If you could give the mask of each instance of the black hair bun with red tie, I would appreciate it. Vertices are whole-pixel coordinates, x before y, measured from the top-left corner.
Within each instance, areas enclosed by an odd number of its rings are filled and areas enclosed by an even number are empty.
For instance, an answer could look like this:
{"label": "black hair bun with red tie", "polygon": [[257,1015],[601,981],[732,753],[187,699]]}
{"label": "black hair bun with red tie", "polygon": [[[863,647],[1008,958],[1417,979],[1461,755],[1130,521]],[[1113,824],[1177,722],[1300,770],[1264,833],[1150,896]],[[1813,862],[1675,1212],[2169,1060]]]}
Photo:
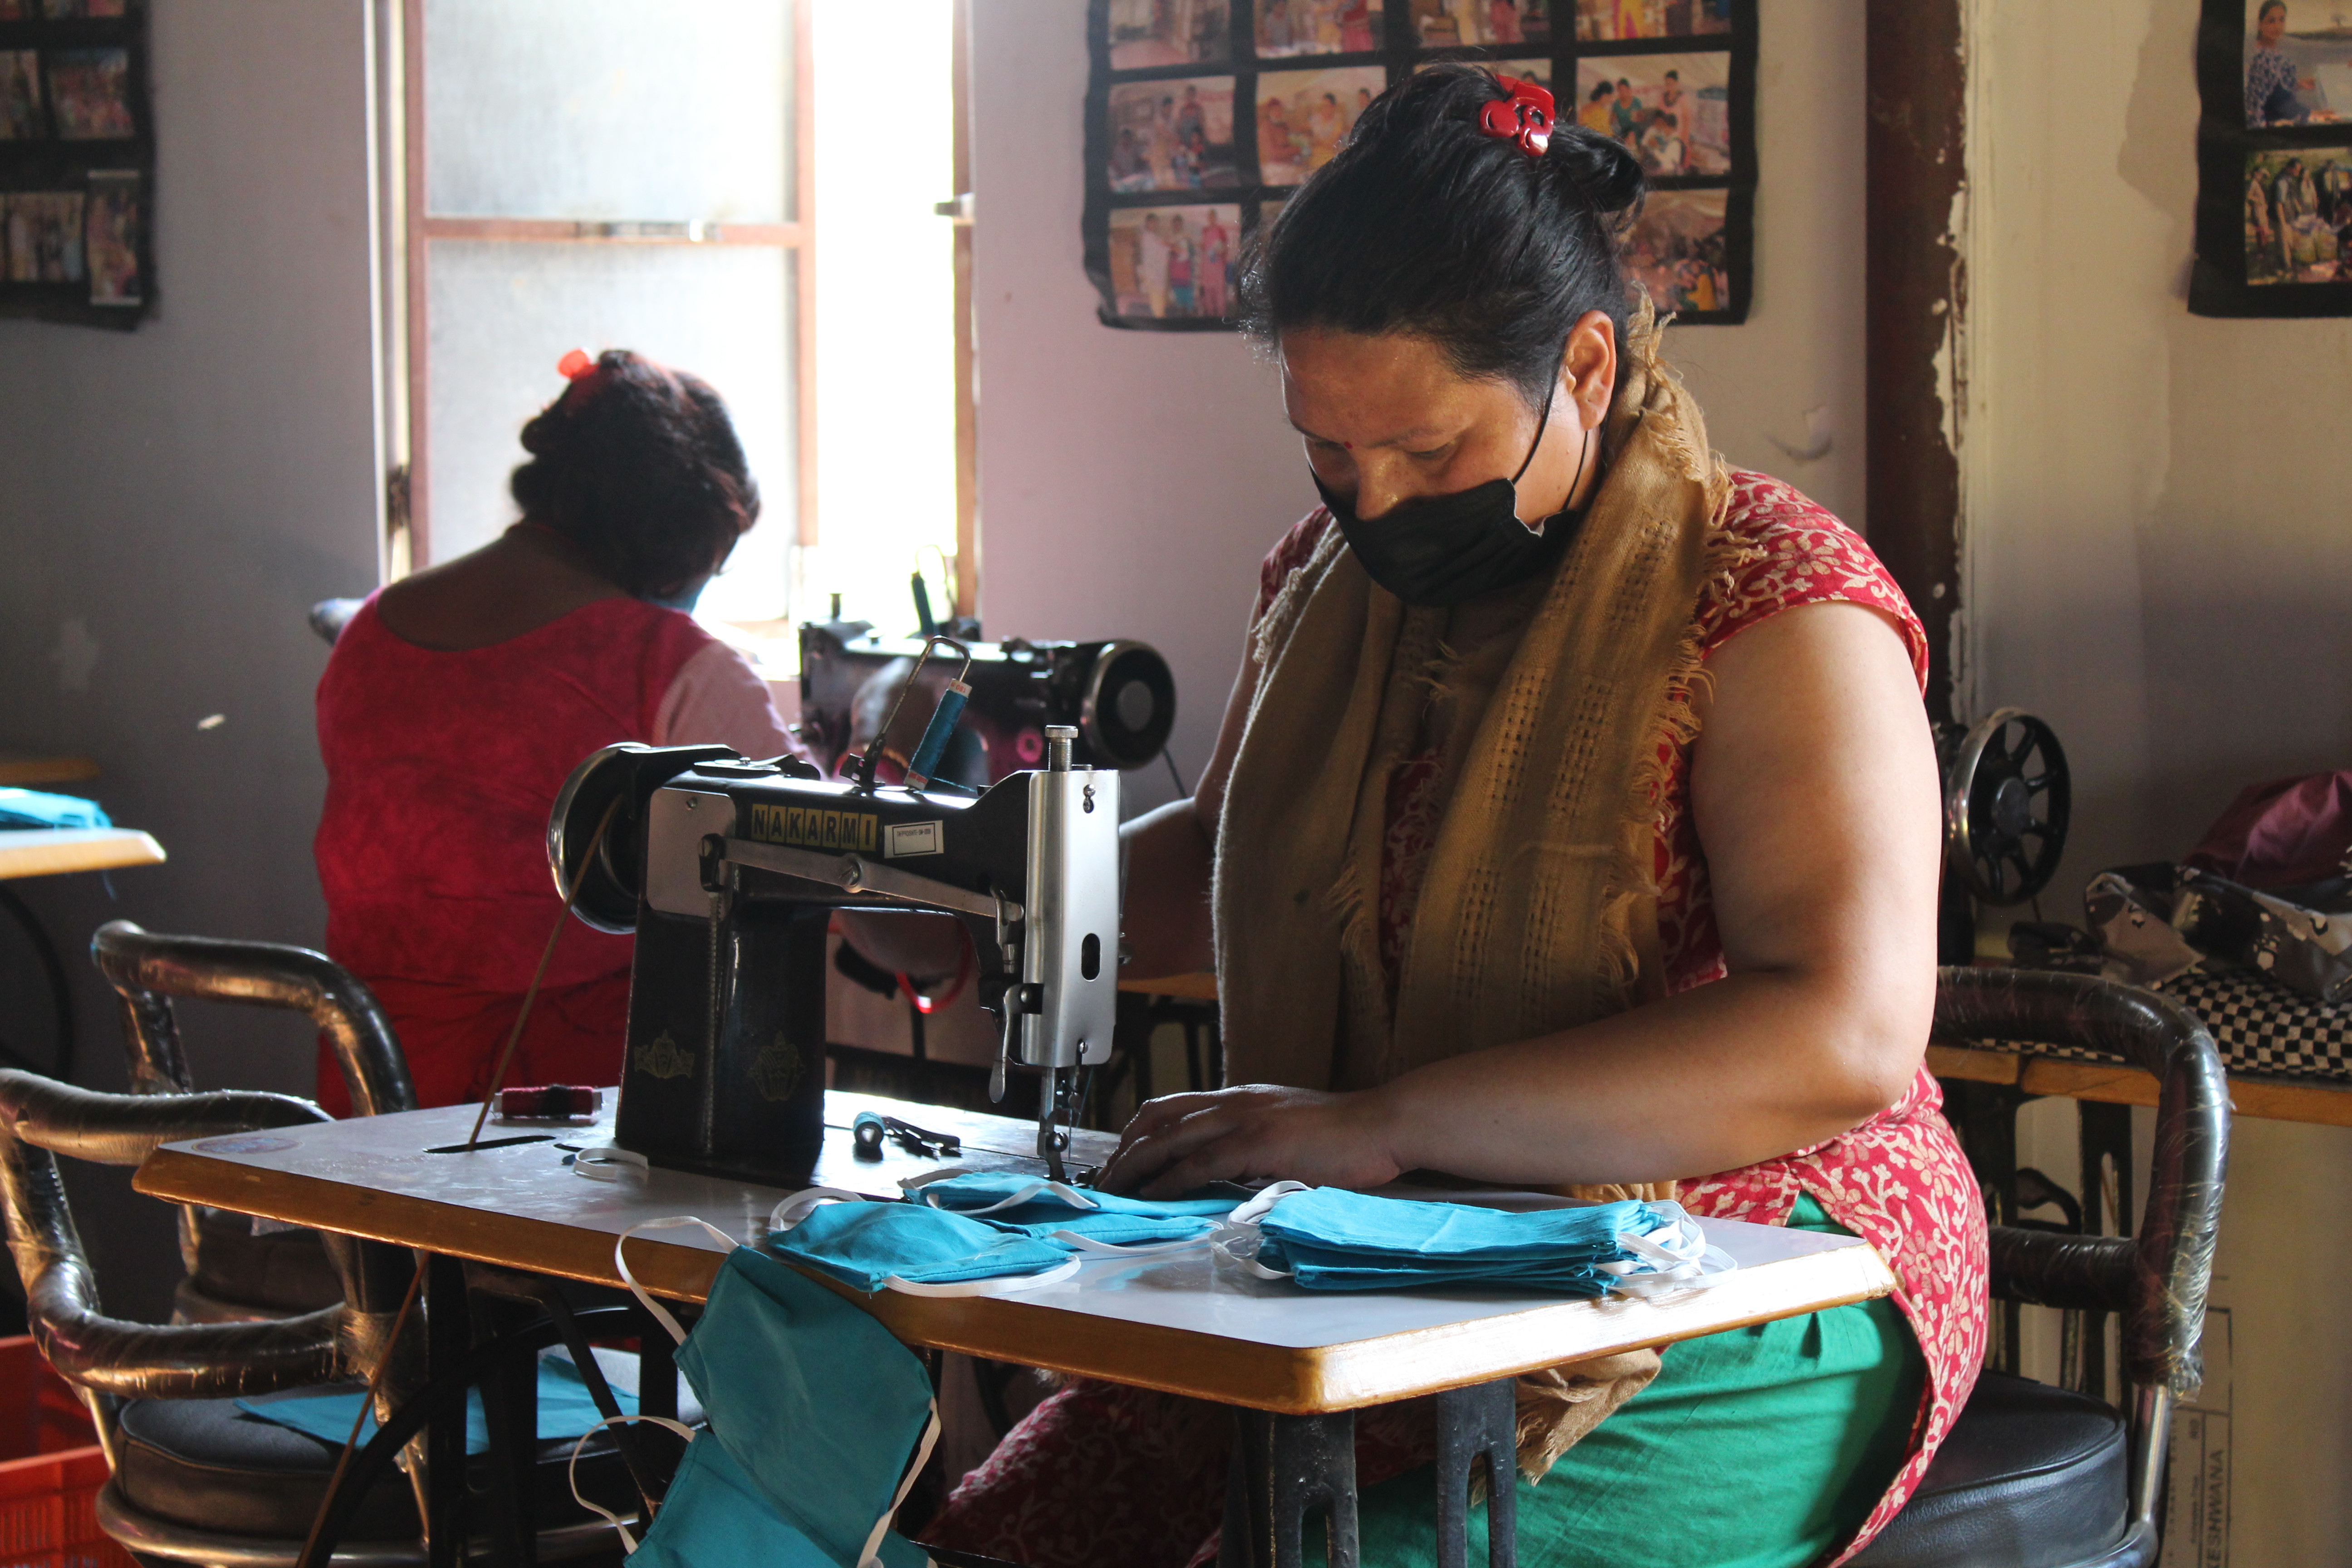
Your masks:
{"label": "black hair bun with red tie", "polygon": [[1244,258],[1241,295],[1244,325],[1263,342],[1306,325],[1371,335],[1404,332],[1433,338],[1464,375],[1512,380],[1533,405],[1557,379],[1562,348],[1577,321],[1593,310],[1610,316],[1622,338],[1631,302],[1619,250],[1641,205],[1645,181],[1633,153],[1613,139],[1557,118],[1549,89],[1477,66],[1444,62],[1400,81],[1365,109],[1347,142],[1254,238]]}

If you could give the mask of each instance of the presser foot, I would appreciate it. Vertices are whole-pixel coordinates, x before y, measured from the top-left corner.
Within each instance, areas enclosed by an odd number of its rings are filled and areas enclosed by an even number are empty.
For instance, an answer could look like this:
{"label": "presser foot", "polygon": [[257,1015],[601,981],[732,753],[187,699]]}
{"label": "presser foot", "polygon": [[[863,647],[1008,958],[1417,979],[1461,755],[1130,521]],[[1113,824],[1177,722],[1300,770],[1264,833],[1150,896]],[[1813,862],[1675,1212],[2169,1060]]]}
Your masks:
{"label": "presser foot", "polygon": [[1069,1130],[1074,1106],[1076,1068],[1047,1068],[1042,1090],[1037,1142],[1037,1156],[1046,1163],[1048,1178],[1055,1182],[1067,1181],[1064,1157],[1070,1145]]}

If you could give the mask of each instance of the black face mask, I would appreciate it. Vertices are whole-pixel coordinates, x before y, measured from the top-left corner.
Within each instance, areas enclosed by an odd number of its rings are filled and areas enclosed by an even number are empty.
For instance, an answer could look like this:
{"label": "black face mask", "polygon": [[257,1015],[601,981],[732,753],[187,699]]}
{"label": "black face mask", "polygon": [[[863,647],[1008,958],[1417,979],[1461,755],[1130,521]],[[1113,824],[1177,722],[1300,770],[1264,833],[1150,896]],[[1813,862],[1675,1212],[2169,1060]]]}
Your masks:
{"label": "black face mask", "polygon": [[[1329,489],[1318,476],[1313,481],[1349,546],[1372,580],[1411,606],[1448,606],[1533,580],[1554,567],[1578,533],[1583,515],[1564,510],[1543,521],[1540,533],[1517,518],[1516,485],[1529,467],[1548,426],[1552,394],[1548,393],[1535,441],[1518,470],[1510,479],[1495,479],[1463,491],[1405,500],[1374,520],[1357,517],[1350,501]],[[1584,462],[1582,456],[1570,497],[1581,482]]]}

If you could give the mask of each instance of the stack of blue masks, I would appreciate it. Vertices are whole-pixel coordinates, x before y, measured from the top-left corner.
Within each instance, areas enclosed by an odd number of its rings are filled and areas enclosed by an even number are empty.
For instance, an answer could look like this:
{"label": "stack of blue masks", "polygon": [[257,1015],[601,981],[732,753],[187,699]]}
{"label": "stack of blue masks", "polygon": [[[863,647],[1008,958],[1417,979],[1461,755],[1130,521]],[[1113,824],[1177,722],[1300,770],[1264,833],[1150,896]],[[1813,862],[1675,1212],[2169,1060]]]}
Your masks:
{"label": "stack of blue masks", "polygon": [[846,1201],[823,1204],[767,1238],[766,1248],[785,1259],[804,1265],[860,1290],[874,1293],[895,1281],[919,1286],[942,1286],[999,1278],[1034,1275],[1070,1263],[1066,1250],[1045,1240],[948,1211],[909,1204]]}
{"label": "stack of blue masks", "polygon": [[0,788],[0,828],[100,828],[111,826],[110,817],[97,804],[87,799],[15,787]]}
{"label": "stack of blue masks", "polygon": [[[1255,1260],[1262,1272],[1286,1273],[1302,1288],[1321,1290],[1362,1290],[1463,1285],[1533,1289],[1576,1297],[1599,1297],[1643,1275],[1696,1279],[1708,1251],[1696,1226],[1677,1205],[1630,1201],[1523,1212],[1370,1196],[1336,1188],[1311,1188],[1281,1196],[1257,1222],[1261,1236]],[[1717,1253],[1717,1272],[1730,1265]]]}
{"label": "stack of blue masks", "polygon": [[914,1204],[966,1217],[997,1229],[1046,1243],[1060,1240],[1110,1247],[1190,1240],[1205,1236],[1240,1200],[1230,1196],[1156,1201],[1134,1198],[1008,1172],[962,1173],[908,1184],[908,1196]]}

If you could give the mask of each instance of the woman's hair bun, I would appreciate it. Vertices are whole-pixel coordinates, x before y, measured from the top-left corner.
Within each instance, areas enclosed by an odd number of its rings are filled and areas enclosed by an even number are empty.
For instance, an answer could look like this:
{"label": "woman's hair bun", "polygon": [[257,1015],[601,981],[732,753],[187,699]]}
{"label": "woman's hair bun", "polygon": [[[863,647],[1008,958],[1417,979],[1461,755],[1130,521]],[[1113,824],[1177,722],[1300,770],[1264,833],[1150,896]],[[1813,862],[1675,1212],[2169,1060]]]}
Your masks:
{"label": "woman's hair bun", "polygon": [[1255,235],[1244,253],[1241,293],[1244,326],[1265,341],[1297,327],[1316,326],[1360,334],[1416,333],[1441,344],[1459,374],[1508,378],[1534,405],[1557,381],[1564,345],[1580,319],[1592,310],[1607,314],[1622,340],[1630,301],[1620,250],[1644,189],[1640,164],[1624,146],[1557,112],[1544,154],[1531,159],[1517,136],[1494,135],[1483,123],[1487,110],[1509,94],[1492,68],[1443,61],[1396,83],[1363,110],[1346,142]]}
{"label": "woman's hair bun", "polygon": [[588,374],[572,383],[523,427],[520,443],[531,458],[511,472],[509,490],[527,519],[554,530],[581,549],[599,574],[637,597],[663,597],[712,570],[759,515],[759,493],[722,399],[708,384],[625,350],[606,350]]}
{"label": "woman's hair bun", "polygon": [[1551,136],[1546,158],[1567,174],[1585,204],[1597,214],[1630,216],[1643,194],[1645,178],[1637,158],[1622,142],[1579,124],[1557,125]]}

